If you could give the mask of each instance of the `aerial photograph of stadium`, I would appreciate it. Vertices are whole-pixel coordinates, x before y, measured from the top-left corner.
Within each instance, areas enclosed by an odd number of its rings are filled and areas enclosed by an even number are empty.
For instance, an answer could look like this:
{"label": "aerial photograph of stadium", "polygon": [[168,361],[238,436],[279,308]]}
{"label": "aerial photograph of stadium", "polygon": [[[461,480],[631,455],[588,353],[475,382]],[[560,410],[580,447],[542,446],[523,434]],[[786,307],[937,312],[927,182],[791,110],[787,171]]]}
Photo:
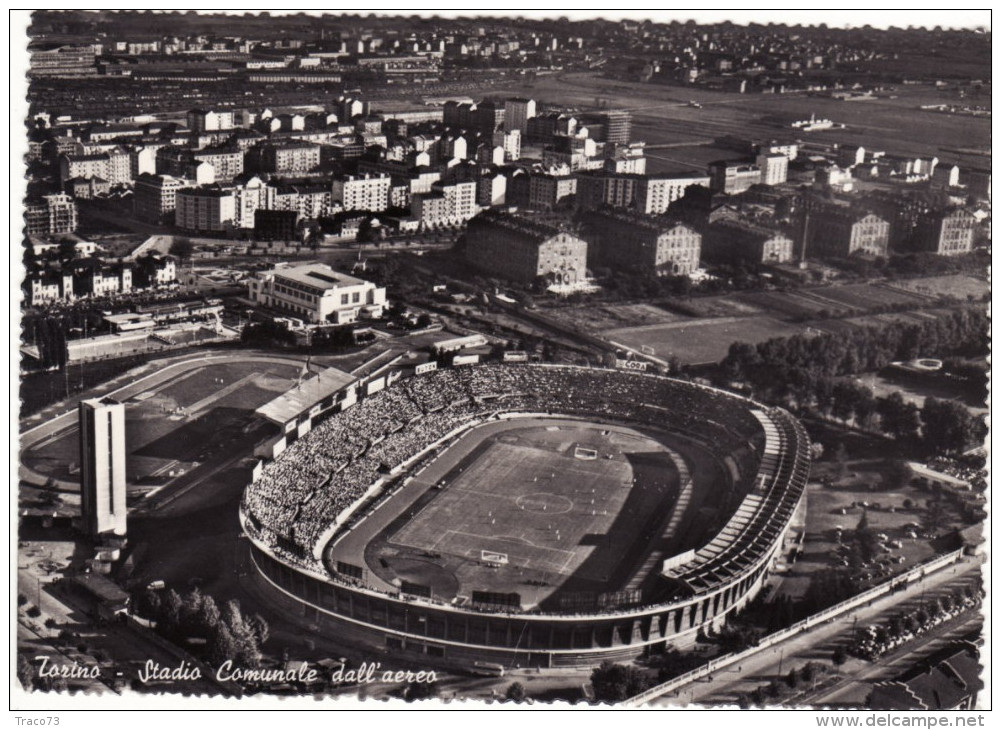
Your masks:
{"label": "aerial photograph of stadium", "polygon": [[979,726],[990,707],[989,458],[992,17],[988,11],[431,12],[38,10],[12,12],[13,119],[12,196],[13,343],[11,549],[11,704],[20,724],[52,724],[75,710],[420,709],[455,701],[481,709],[805,710],[823,719],[862,709],[886,724],[932,712]]}

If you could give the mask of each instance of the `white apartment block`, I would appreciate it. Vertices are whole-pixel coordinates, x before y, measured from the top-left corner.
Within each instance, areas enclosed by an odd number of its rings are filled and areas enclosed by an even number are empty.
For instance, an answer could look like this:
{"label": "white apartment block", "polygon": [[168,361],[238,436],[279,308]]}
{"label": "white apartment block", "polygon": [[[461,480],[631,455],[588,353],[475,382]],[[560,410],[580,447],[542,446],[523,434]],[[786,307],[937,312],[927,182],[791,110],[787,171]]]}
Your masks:
{"label": "white apartment block", "polygon": [[640,180],[637,186],[636,199],[636,207],[641,213],[658,215],[666,212],[670,204],[683,196],[688,187],[699,185],[707,188],[711,185],[709,175],[693,174],[682,174],[680,175],[646,177]]}
{"label": "white apartment block", "polygon": [[344,175],[334,178],[331,189],[331,204],[338,204],[346,211],[383,211],[387,209],[389,202],[389,189],[391,185],[391,177],[383,172],[358,175]]}

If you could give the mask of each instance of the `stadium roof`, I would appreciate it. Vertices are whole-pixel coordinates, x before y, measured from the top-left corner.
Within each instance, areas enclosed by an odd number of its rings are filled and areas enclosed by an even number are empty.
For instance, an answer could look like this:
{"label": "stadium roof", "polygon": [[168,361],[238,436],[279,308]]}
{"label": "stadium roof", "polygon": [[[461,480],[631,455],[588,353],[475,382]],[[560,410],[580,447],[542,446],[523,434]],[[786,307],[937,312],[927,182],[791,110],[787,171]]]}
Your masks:
{"label": "stadium roof", "polygon": [[335,368],[328,368],[315,377],[310,377],[284,394],[256,409],[257,414],[281,426],[292,420],[333,394],[356,382],[356,377]]}

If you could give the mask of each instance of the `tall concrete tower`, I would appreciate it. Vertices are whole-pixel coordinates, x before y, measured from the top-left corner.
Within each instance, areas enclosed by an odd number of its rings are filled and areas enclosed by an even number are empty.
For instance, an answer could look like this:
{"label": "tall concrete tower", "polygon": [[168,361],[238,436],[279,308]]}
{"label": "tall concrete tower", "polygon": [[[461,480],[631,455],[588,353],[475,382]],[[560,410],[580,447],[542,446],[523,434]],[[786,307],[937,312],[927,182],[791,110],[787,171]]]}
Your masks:
{"label": "tall concrete tower", "polygon": [[81,401],[79,405],[80,454],[81,472],[81,504],[84,529],[92,538],[108,532],[123,537],[126,533],[126,469],[125,412],[123,404],[108,398]]}

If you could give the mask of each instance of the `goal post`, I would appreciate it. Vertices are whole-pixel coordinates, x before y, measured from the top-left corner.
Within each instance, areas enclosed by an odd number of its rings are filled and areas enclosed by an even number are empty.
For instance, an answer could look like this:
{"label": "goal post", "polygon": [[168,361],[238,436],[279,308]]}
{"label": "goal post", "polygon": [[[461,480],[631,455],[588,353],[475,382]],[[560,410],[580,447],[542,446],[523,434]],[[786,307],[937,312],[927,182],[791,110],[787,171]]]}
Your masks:
{"label": "goal post", "polygon": [[598,458],[598,454],[597,450],[585,447],[575,446],[574,453],[574,458],[582,460],[595,460]]}
{"label": "goal post", "polygon": [[481,550],[481,560],[485,562],[500,564],[508,564],[508,554],[487,550]]}

